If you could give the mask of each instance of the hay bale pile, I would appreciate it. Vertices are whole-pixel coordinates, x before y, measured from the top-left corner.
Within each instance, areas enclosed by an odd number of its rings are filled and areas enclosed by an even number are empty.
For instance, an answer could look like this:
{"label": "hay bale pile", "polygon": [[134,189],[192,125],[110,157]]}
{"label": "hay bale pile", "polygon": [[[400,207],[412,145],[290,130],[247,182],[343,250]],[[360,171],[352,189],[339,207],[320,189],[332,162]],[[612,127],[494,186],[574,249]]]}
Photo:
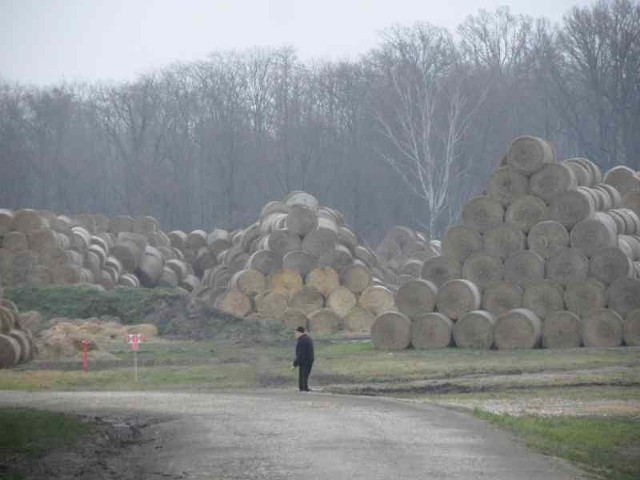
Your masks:
{"label": "hay bale pile", "polygon": [[173,232],[166,234],[159,229],[158,220],[149,216],[116,216],[110,218],[100,214],[58,215],[52,212],[27,209],[13,211],[0,208],[0,278],[5,286],[31,286],[93,284],[108,290],[118,287],[180,287],[190,291],[199,285],[198,271],[202,274],[203,266],[211,255],[200,249],[207,246],[206,238],[207,234],[199,230],[186,234],[182,232]]}
{"label": "hay bale pile", "polygon": [[290,326],[305,326],[314,332],[332,333],[339,330],[368,333],[377,315],[395,309],[393,289],[388,287],[387,277],[396,275],[381,265],[374,251],[362,244],[341,213],[329,207],[321,206],[316,198],[306,192],[292,192],[280,201],[271,201],[263,207],[259,219],[248,227],[228,233],[220,230],[209,236],[209,248],[216,256],[204,271],[201,286],[193,292],[193,300],[198,304],[217,308],[241,318]]}
{"label": "hay bale pile", "polygon": [[[450,227],[442,238],[441,255],[424,259],[421,271],[422,281],[412,280],[401,286],[395,296],[399,309],[413,323],[411,345],[417,348],[433,348],[449,345],[443,338],[450,334],[452,343],[464,348],[561,348],[583,346],[637,345],[640,325],[640,174],[625,167],[616,167],[602,175],[597,165],[582,157],[556,162],[549,145],[542,139],[527,136],[515,138],[500,166],[491,176],[485,192],[469,201],[462,209],[461,223]],[[403,344],[405,337],[395,340],[388,338],[393,329],[386,327],[382,346]],[[393,250],[387,246],[382,252]]]}
{"label": "hay bale pile", "polygon": [[0,288],[0,368],[8,368],[31,361],[36,353],[36,348],[31,331],[22,324],[20,313],[14,303],[6,299],[2,299],[2,288]]}

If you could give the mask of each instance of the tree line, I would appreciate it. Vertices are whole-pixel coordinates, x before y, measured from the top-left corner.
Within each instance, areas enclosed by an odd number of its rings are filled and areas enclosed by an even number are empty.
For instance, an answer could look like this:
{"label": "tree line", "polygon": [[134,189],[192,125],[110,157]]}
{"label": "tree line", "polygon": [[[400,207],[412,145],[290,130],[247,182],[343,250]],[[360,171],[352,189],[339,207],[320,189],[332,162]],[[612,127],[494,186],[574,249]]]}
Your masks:
{"label": "tree line", "polygon": [[438,236],[459,217],[461,206],[470,196],[479,194],[513,138],[527,133],[549,139],[558,157],[585,156],[605,169],[622,163],[640,171],[640,2],[613,0],[572,8],[556,26],[545,19],[513,14],[508,8],[478,12],[451,31],[426,23],[391,27],[382,33],[376,46],[356,61],[301,62],[292,48],[213,53],[203,61],[175,64],[141,76],[129,83],[63,84],[37,88],[0,80],[0,207],[48,209],[62,214],[83,212],[156,216],[164,230],[245,227],[256,220],[262,205],[294,189],[316,194],[322,203],[340,210],[359,234],[374,243],[388,227],[399,223]]}

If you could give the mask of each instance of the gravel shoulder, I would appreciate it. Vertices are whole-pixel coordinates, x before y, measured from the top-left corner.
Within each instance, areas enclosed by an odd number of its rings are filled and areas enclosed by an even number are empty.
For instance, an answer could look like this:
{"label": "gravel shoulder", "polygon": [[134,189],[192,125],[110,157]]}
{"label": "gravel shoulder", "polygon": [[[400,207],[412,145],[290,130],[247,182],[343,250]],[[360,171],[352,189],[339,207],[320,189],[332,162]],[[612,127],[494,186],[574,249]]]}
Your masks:
{"label": "gravel shoulder", "polygon": [[54,452],[46,478],[193,479],[399,479],[409,478],[452,479],[537,479],[554,480],[585,479],[589,477],[559,460],[528,451],[507,434],[469,415],[430,404],[415,404],[387,398],[360,397],[322,393],[301,394],[269,390],[254,392],[229,393],[121,392],[34,392],[0,391],[0,407],[19,406],[75,413],[98,418],[110,425],[105,443],[80,446],[76,452]]}

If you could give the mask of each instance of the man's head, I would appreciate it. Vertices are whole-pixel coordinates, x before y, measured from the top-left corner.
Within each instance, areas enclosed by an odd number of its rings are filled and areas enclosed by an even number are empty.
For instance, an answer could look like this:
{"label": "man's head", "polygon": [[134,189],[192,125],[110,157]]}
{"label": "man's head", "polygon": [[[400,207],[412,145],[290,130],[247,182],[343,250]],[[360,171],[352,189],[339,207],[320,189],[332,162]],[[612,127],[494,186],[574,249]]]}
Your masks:
{"label": "man's head", "polygon": [[305,333],[305,331],[304,327],[300,326],[295,329],[295,333],[296,339]]}

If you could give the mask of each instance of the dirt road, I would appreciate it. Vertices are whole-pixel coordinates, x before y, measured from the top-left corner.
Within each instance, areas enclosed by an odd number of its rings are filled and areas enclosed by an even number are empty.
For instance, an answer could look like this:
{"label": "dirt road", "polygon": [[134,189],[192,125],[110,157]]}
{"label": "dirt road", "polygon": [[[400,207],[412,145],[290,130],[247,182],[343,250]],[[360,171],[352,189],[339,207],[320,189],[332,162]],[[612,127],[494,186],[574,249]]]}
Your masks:
{"label": "dirt road", "polygon": [[390,399],[344,396],[319,393],[301,394],[276,391],[264,391],[252,393],[186,393],[96,392],[34,393],[1,391],[0,406],[23,406],[78,413],[143,425],[141,441],[125,449],[123,458],[109,459],[107,471],[99,476],[87,472],[63,478],[222,479],[332,479],[423,479],[562,480],[588,478],[560,461],[531,452],[518,445],[510,436],[468,415],[430,405],[413,405]]}

